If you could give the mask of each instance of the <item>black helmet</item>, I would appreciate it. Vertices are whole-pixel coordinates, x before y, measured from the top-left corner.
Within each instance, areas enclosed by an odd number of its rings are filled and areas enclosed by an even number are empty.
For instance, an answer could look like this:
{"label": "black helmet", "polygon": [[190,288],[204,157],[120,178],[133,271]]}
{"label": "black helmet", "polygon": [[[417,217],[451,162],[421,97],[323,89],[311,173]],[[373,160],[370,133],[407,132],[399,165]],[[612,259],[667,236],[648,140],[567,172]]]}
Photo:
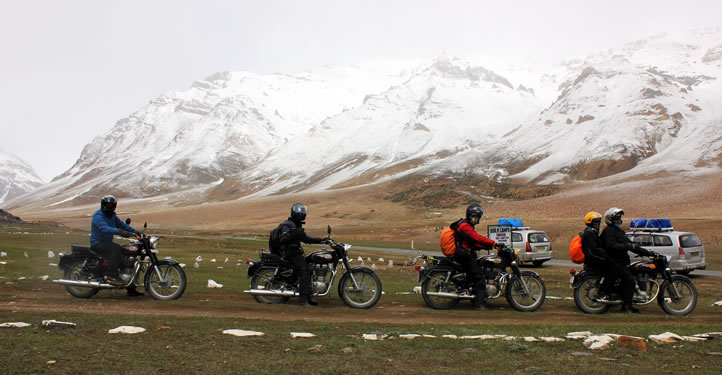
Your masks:
{"label": "black helmet", "polygon": [[292,220],[293,221],[297,223],[304,223],[307,213],[307,209],[305,205],[301,203],[297,203],[292,206],[291,210],[291,214],[290,216]]}
{"label": "black helmet", "polygon": [[101,211],[106,214],[112,214],[115,210],[117,206],[117,201],[115,197],[111,195],[106,195],[108,196],[104,196],[101,200]]}
{"label": "black helmet", "polygon": [[478,203],[472,203],[467,206],[466,212],[466,220],[473,225],[478,224],[480,220],[483,215],[483,210],[482,206]]}

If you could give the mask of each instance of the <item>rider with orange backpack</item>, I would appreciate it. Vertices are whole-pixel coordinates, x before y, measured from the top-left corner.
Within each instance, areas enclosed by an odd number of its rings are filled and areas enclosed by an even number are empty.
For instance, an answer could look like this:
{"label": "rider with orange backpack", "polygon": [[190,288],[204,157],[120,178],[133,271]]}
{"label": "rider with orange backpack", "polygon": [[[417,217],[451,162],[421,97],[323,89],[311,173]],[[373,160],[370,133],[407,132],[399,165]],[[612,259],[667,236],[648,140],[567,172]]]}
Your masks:
{"label": "rider with orange backpack", "polygon": [[451,228],[454,232],[456,247],[455,251],[453,255],[453,260],[462,265],[468,278],[474,282],[474,294],[475,292],[474,307],[477,310],[485,310],[486,296],[486,281],[483,274],[481,266],[477,263],[476,249],[491,249],[496,245],[495,241],[481,235],[474,230],[474,226],[478,224],[483,214],[483,209],[481,205],[477,203],[468,204],[466,211],[466,217],[452,224]]}

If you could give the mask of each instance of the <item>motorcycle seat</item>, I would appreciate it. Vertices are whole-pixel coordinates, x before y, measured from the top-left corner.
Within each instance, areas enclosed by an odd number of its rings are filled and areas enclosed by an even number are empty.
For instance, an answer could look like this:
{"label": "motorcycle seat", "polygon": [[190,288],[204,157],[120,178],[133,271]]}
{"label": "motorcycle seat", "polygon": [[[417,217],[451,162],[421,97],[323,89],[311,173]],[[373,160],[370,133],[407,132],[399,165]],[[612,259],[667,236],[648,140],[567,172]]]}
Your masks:
{"label": "motorcycle seat", "polygon": [[277,254],[267,253],[263,253],[262,252],[261,257],[262,262],[270,264],[288,264],[288,262],[281,257],[281,256]]}
{"label": "motorcycle seat", "polygon": [[102,257],[101,255],[96,252],[92,250],[90,246],[87,246],[75,244],[71,244],[71,252],[74,254],[84,256],[91,256]]}
{"label": "motorcycle seat", "polygon": [[438,264],[439,266],[443,266],[452,267],[458,269],[462,269],[463,267],[461,264],[455,261],[451,258],[445,257],[441,257],[439,258],[435,258],[438,260]]}

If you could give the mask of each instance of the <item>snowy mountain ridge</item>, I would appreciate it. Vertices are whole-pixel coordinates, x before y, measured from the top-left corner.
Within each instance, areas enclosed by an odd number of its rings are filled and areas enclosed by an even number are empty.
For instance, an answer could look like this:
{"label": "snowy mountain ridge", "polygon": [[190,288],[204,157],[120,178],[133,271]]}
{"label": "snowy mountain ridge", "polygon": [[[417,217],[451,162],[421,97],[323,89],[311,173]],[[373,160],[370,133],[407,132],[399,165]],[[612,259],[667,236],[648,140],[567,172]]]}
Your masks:
{"label": "snowy mountain ridge", "polygon": [[460,58],[439,57],[429,61],[350,67],[330,67],[295,75],[258,75],[250,73],[219,73],[194,83],[188,90],[168,93],[147,105],[86,146],[74,167],[30,195],[26,201],[58,196],[57,201],[92,200],[109,192],[136,197],[153,196],[190,189],[209,192],[217,199],[295,192],[316,191],[374,183],[414,173],[433,174],[466,171],[520,183],[549,184],[593,179],[616,174],[639,174],[660,171],[701,172],[719,169],[722,146],[722,112],[716,104],[722,91],[722,32],[713,29],[653,37],[550,67],[490,60],[473,62]]}
{"label": "snowy mountain ridge", "polygon": [[44,183],[34,170],[28,163],[16,156],[0,150],[0,204],[4,203],[31,191],[40,186]]}

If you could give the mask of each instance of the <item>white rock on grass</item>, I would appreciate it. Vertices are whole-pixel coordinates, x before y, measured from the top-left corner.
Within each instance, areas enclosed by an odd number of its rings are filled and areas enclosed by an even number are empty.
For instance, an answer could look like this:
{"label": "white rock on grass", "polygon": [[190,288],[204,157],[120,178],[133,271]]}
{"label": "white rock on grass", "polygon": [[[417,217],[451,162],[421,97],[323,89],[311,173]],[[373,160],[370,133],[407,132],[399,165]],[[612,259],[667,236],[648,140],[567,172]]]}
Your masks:
{"label": "white rock on grass", "polygon": [[394,261],[390,259],[388,262],[388,267],[393,267],[394,263],[392,262]]}
{"label": "white rock on grass", "polygon": [[400,333],[399,338],[410,339],[412,339],[417,338],[422,336],[418,334],[401,334]]}
{"label": "white rock on grass", "polygon": [[692,335],[695,337],[710,338],[717,338],[722,337],[722,332],[707,332],[709,333],[704,333]]}
{"label": "white rock on grass", "polygon": [[55,257],[55,253],[52,251],[48,251],[48,258],[53,258]]}
{"label": "white rock on grass", "polygon": [[0,323],[0,328],[24,328],[29,327],[32,325],[31,324],[23,322],[8,322],[4,323]]}
{"label": "white rock on grass", "polygon": [[313,334],[306,332],[290,332],[291,339],[292,338],[312,338],[317,336]]}
{"label": "white rock on grass", "polygon": [[194,263],[194,268],[198,269],[200,266],[201,265],[197,262]]}
{"label": "white rock on grass", "polygon": [[262,336],[266,335],[262,332],[245,330],[237,329],[227,329],[221,333],[240,337],[247,337]]}
{"label": "white rock on grass", "polygon": [[458,339],[458,336],[456,335],[450,334],[446,334],[448,335],[442,335],[442,338],[457,339]]}
{"label": "white rock on grass", "polygon": [[202,256],[198,256],[196,259],[196,262],[201,262],[203,260]]}
{"label": "white rock on grass", "polygon": [[617,340],[608,335],[594,335],[586,338],[583,343],[585,347],[591,350],[595,350],[604,349],[608,348],[608,347]]}
{"label": "white rock on grass", "polygon": [[49,275],[44,275],[40,277],[39,278],[39,279],[44,281],[49,279]]}
{"label": "white rock on grass", "polygon": [[209,261],[215,263],[216,261],[216,259],[214,258]]}
{"label": "white rock on grass", "polygon": [[718,302],[714,302],[713,305],[714,306],[722,307],[722,301],[716,301]]}
{"label": "white rock on grass", "polygon": [[5,265],[8,263],[5,261],[0,261],[0,265]]}
{"label": "white rock on grass", "polygon": [[423,334],[422,337],[425,338],[437,338],[437,336],[428,334]]}
{"label": "white rock on grass", "polygon": [[539,337],[540,340],[546,342],[562,342],[567,341],[563,338],[553,337]]}
{"label": "white rock on grass", "polygon": [[684,339],[680,336],[676,334],[670,332],[666,332],[658,335],[649,335],[649,339],[659,344],[670,343],[674,343],[682,341],[684,341]]}
{"label": "white rock on grass", "polygon": [[146,331],[145,328],[132,326],[119,326],[119,327],[112,329],[109,330],[108,333],[113,334],[117,333],[130,334],[134,334],[141,333]]}
{"label": "white rock on grass", "polygon": [[577,332],[573,332],[567,333],[566,338],[572,340],[580,340],[585,339],[593,335],[593,333],[589,331],[581,331]]}
{"label": "white rock on grass", "polygon": [[413,287],[413,293],[416,294],[421,294],[421,286],[417,286]]}
{"label": "white rock on grass", "polygon": [[0,252],[0,257],[4,257],[3,258],[8,256],[6,252]]}
{"label": "white rock on grass", "polygon": [[505,335],[493,335],[484,334],[480,335],[473,335],[463,336],[459,337],[459,339],[468,340],[480,340],[499,339],[508,337]]}
{"label": "white rock on grass", "polygon": [[381,263],[385,262],[384,261],[384,258],[380,258],[377,260]]}
{"label": "white rock on grass", "polygon": [[225,258],[224,263],[228,263],[229,262],[229,258]]}
{"label": "white rock on grass", "polygon": [[207,288],[222,288],[223,286],[223,284],[220,284],[211,279],[209,279],[207,283]]}
{"label": "white rock on grass", "polygon": [[378,339],[378,338],[377,334],[362,334],[362,338],[365,340],[370,341],[377,341]]}
{"label": "white rock on grass", "polygon": [[683,339],[688,342],[698,342],[705,341],[709,340],[709,338],[693,336],[682,336]]}
{"label": "white rock on grass", "polygon": [[65,322],[53,320],[43,320],[42,323],[42,327],[47,328],[75,328],[77,324],[70,322]]}
{"label": "white rock on grass", "polygon": [[541,340],[535,337],[529,336],[523,337],[523,339],[526,342],[540,342]]}

